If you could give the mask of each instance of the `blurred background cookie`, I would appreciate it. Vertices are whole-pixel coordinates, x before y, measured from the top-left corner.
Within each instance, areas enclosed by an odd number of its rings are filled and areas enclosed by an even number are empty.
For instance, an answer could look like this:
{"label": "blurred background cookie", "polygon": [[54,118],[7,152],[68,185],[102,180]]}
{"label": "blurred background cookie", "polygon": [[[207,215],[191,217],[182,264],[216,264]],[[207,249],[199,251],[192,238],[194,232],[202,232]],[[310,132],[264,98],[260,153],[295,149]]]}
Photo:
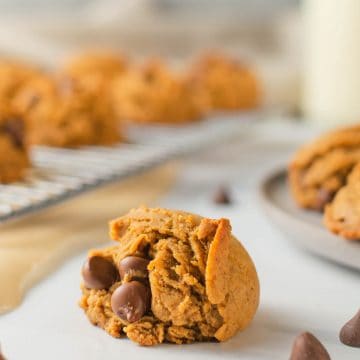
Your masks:
{"label": "blurred background cookie", "polygon": [[111,100],[107,93],[107,84],[100,78],[89,77],[79,80],[48,75],[34,80],[20,92],[15,100],[15,107],[22,113],[28,124],[29,130],[29,135],[28,139],[30,144],[39,144],[64,147],[75,147],[83,145],[110,145],[120,141],[122,136],[120,126],[113,110]]}
{"label": "blurred background cookie", "polygon": [[214,52],[202,55],[193,64],[189,71],[195,82],[201,85],[208,94],[212,110],[244,110],[252,109],[258,106],[260,102],[260,84],[253,70],[248,66],[242,63],[238,60],[227,56],[223,54]]}
{"label": "blurred background cookie", "polygon": [[134,66],[116,80],[113,87],[115,109],[119,118],[129,122],[138,123],[160,123],[177,124],[200,120],[205,114],[207,110],[208,104],[206,95],[201,88],[194,86],[191,81],[181,74],[170,69],[164,62],[157,60],[150,60],[139,66]]}

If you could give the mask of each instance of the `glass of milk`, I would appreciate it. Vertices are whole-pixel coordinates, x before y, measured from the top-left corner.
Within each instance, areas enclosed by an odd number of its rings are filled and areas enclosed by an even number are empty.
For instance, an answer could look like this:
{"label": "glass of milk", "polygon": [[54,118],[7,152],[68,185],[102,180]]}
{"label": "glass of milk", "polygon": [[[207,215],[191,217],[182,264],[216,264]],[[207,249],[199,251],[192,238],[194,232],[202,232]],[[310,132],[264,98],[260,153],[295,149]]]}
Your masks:
{"label": "glass of milk", "polygon": [[330,126],[360,122],[360,0],[304,0],[303,6],[305,41],[304,48],[304,61],[303,108],[306,119],[324,126]]}

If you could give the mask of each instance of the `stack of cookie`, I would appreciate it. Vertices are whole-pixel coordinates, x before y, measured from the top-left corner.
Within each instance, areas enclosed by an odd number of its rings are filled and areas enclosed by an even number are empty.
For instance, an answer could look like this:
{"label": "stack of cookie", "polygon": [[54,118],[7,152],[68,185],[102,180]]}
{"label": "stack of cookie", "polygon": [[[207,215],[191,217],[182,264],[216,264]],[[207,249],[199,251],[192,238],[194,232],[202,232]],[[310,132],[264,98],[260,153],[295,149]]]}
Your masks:
{"label": "stack of cookie", "polygon": [[360,240],[360,207],[359,203],[360,197],[360,126],[355,126],[341,129],[327,133],[299,150],[295,155],[289,167],[289,175],[290,187],[295,200],[300,207],[324,212],[324,223],[329,230],[350,240]]}

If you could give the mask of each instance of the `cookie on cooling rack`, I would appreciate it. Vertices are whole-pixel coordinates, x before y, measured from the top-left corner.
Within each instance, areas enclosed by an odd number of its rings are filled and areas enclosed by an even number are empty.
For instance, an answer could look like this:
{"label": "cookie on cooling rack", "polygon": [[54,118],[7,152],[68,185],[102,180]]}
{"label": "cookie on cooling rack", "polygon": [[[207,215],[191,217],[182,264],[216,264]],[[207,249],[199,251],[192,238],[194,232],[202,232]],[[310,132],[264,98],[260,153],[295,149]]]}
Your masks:
{"label": "cookie on cooling rack", "polygon": [[1,103],[0,110],[0,183],[7,183],[16,181],[22,179],[26,170],[30,165],[27,149],[25,143],[25,128],[24,123],[21,118],[8,107]]}
{"label": "cookie on cooling rack", "polygon": [[122,139],[120,126],[113,110],[110,96],[108,96],[106,81],[99,77],[85,77],[80,81],[64,77],[56,78],[48,76],[43,76],[35,79],[31,82],[19,93],[14,102],[14,107],[25,117],[29,130],[28,140],[30,144],[38,144],[62,147],[75,147],[83,145],[110,145],[118,142]]}
{"label": "cookie on cooling rack", "polygon": [[172,71],[161,62],[152,60],[141,66],[133,67],[114,82],[113,92],[115,109],[119,117],[125,121],[148,124],[155,123],[180,124],[201,119],[209,107],[205,94],[200,88],[184,77]]}
{"label": "cookie on cooling rack", "polygon": [[73,57],[68,60],[63,67],[62,72],[70,77],[81,78],[87,76],[99,75],[110,80],[122,73],[127,69],[128,64],[127,60],[123,55],[108,51],[90,51]]}
{"label": "cookie on cooling rack", "polygon": [[360,240],[360,164],[359,162],[348,176],[347,184],[340,189],[331,203],[326,206],[324,216],[324,222],[328,229],[336,234],[338,234],[349,240]]}
{"label": "cookie on cooling rack", "polygon": [[253,70],[246,65],[236,60],[221,54],[215,53],[210,53],[202,56],[193,63],[189,71],[189,76],[193,79],[194,83],[197,83],[204,88],[209,98],[212,110],[235,110],[254,109],[259,103],[260,92],[259,89],[259,82]]}
{"label": "cookie on cooling rack", "polygon": [[0,62],[0,99],[1,103],[5,102],[10,103],[23,86],[25,86],[27,83],[41,74],[39,70],[35,68],[22,63],[8,60],[1,59]]}
{"label": "cookie on cooling rack", "polygon": [[347,177],[353,168],[360,160],[360,126],[342,128],[323,135],[311,143],[304,146],[295,154],[289,166],[289,181],[291,191],[295,200],[300,207],[322,211],[326,205],[331,201],[339,190],[345,185]]}
{"label": "cookie on cooling rack", "polygon": [[80,303],[91,323],[97,325],[114,337],[127,337],[140,344],[149,346],[167,342],[179,344],[214,340],[225,341],[247,327],[255,315],[259,301],[259,283],[255,267],[250,257],[239,241],[231,233],[231,226],[227,219],[214,220],[183,212],[164,209],[153,209],[141,207],[111,222],[110,227],[111,238],[119,244],[108,248],[90,251],[83,269],[82,297]]}

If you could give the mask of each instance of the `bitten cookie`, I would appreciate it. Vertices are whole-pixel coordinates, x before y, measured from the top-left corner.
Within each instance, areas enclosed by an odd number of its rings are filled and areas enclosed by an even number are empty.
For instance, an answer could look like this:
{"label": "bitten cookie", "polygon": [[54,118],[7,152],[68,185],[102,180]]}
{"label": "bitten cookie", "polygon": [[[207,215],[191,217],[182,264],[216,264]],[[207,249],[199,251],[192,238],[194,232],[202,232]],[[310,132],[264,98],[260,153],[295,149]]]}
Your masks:
{"label": "bitten cookie", "polygon": [[113,91],[114,105],[119,118],[134,123],[159,123],[178,124],[201,119],[207,110],[208,106],[207,98],[202,90],[197,86],[184,77],[174,73],[167,68],[164,64],[156,61],[151,61],[142,66],[133,67],[123,75],[119,77],[114,83]]}
{"label": "bitten cookie", "polygon": [[251,109],[256,107],[259,103],[260,93],[259,86],[259,82],[254,73],[249,67],[237,61],[226,56],[214,53],[205,55],[198,59],[192,66],[189,73],[194,82],[198,84],[204,88],[210,100],[211,108],[217,110],[228,110]]}
{"label": "bitten cookie", "polygon": [[360,162],[354,168],[348,177],[347,184],[339,190],[332,202],[325,207],[324,220],[325,224],[329,230],[344,237],[345,238],[351,240],[360,240]]}
{"label": "bitten cookie", "polygon": [[110,222],[110,233],[112,238],[120,244],[104,249],[90,251],[82,272],[83,276],[81,306],[92,323],[99,326],[115,337],[125,336],[142,345],[154,345],[165,342],[178,344],[212,340],[225,341],[248,326],[255,314],[259,301],[259,283],[255,267],[250,257],[239,241],[232,235],[229,221],[225,219],[214,220],[183,212],[163,209],[152,209],[144,207],[132,210],[126,215]]}
{"label": "bitten cookie", "polygon": [[28,154],[24,139],[25,133],[24,128],[24,124],[21,118],[20,118],[7,107],[3,103],[0,108],[0,183],[7,183],[19,180],[21,180],[24,175],[25,171],[30,165]]}
{"label": "bitten cookie", "polygon": [[300,149],[295,155],[289,166],[289,178],[290,188],[295,200],[300,207],[322,211],[327,203],[331,201],[339,189],[345,185],[347,176],[351,171],[355,164],[360,161],[360,126],[344,128],[323,135],[311,143]]}
{"label": "bitten cookie", "polygon": [[121,129],[113,110],[111,100],[107,93],[106,85],[103,79],[99,77],[92,77],[84,78],[80,81],[73,79],[61,77],[56,79],[49,76],[44,76],[36,79],[30,83],[19,93],[14,102],[15,108],[24,116],[29,128],[29,144],[38,144],[62,147],[75,147],[83,145],[111,145],[121,140]]}

